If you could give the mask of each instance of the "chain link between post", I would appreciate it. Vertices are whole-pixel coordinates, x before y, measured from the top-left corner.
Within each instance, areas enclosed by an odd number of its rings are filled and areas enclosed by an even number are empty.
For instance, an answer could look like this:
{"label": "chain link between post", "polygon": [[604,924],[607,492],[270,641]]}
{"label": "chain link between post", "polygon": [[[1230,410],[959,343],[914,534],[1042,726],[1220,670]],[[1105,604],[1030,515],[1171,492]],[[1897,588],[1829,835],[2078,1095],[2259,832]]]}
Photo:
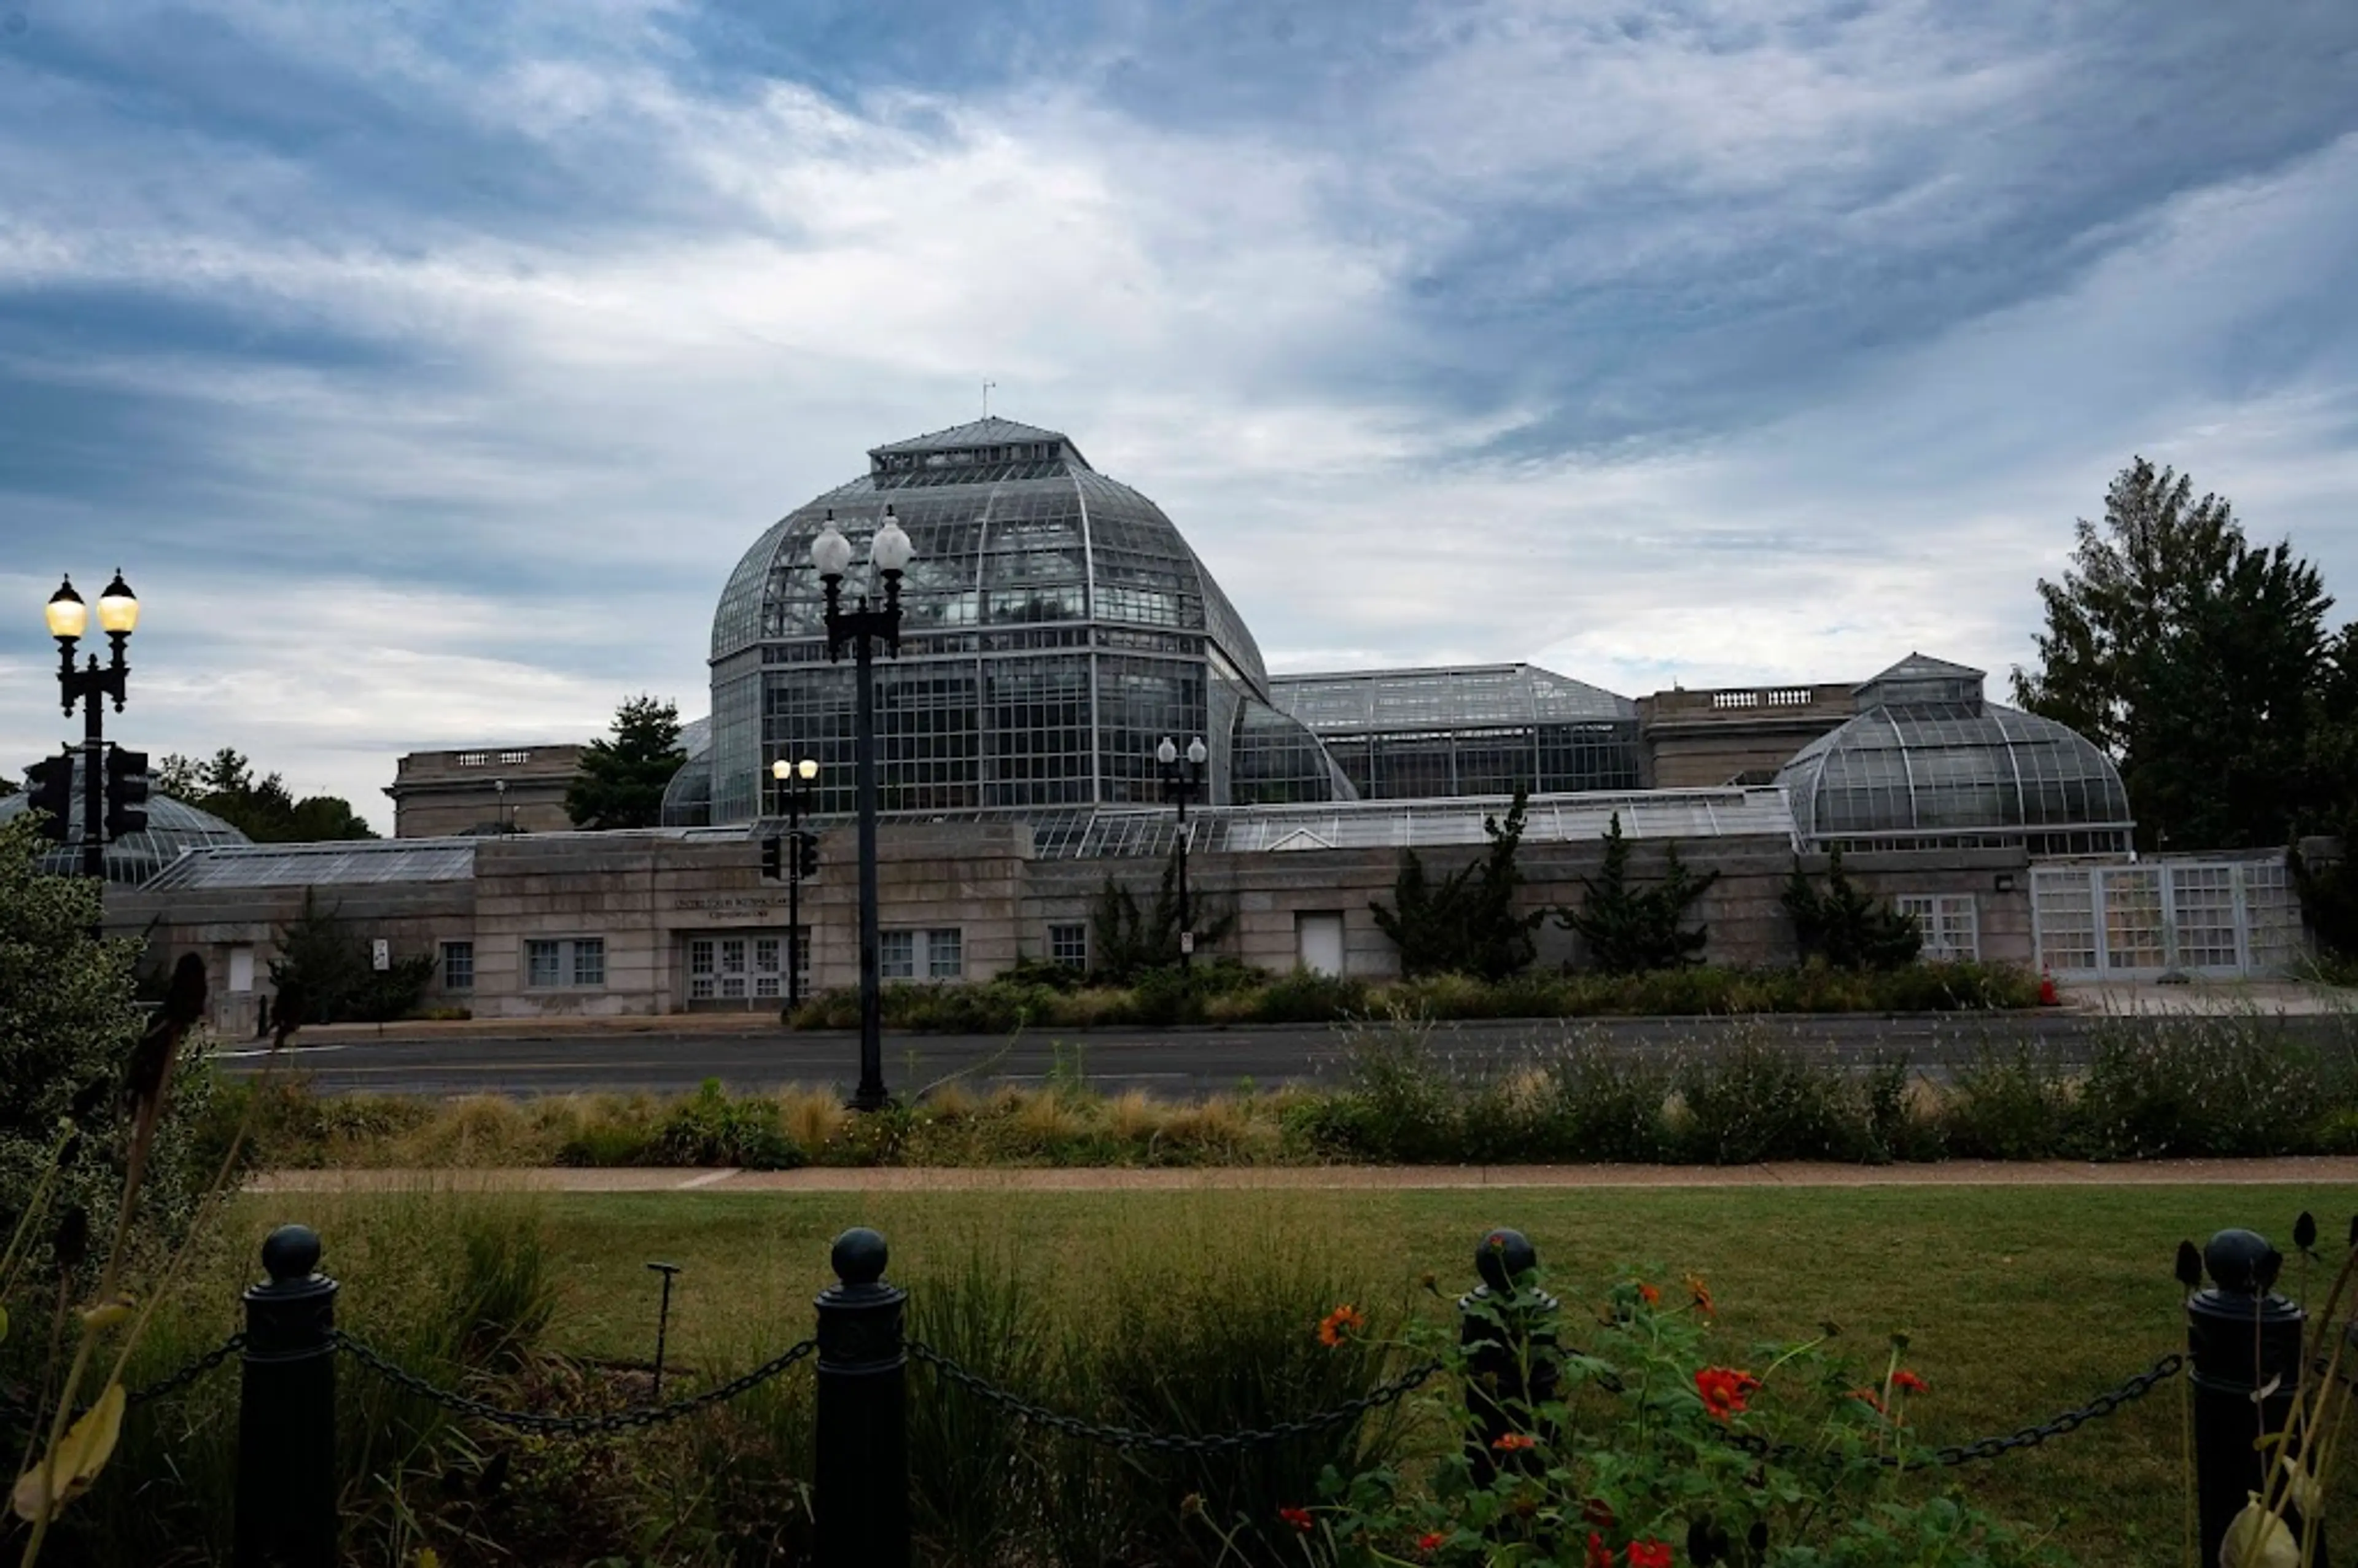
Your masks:
{"label": "chain link between post", "polygon": [[[2133,1375],[2115,1389],[2099,1394],[2082,1406],[2061,1412],[2044,1422],[2020,1428],[2012,1433],[1933,1449],[1929,1462],[1935,1466],[1949,1467],[1997,1457],[2014,1451],[2039,1446],[2049,1440],[2069,1434],[2088,1422],[2112,1414],[2182,1372],[2186,1357],[2173,1352],[2158,1358],[2147,1370]],[[1789,1458],[1803,1451],[1794,1444],[1772,1444],[1756,1434],[1730,1433],[1731,1443],[1759,1457]],[[1877,1463],[1885,1468],[1900,1468],[1912,1463],[1898,1455],[1877,1455]]]}
{"label": "chain link between post", "polygon": [[170,1375],[125,1393],[126,1406],[135,1407],[173,1393],[194,1383],[221,1366],[243,1347],[246,1336],[243,1332],[232,1333],[217,1348],[193,1358]]}
{"label": "chain link between post", "polygon": [[817,1340],[806,1340],[752,1370],[704,1392],[669,1403],[599,1415],[570,1416],[505,1409],[439,1386],[406,1368],[341,1330],[334,1336],[334,1346],[387,1381],[454,1413],[517,1430],[557,1435],[593,1435],[654,1427],[730,1401],[780,1375],[817,1350]]}
{"label": "chain link between post", "polygon": [[1092,1423],[1030,1401],[995,1386],[921,1341],[912,1340],[905,1346],[911,1358],[932,1367],[958,1387],[1007,1411],[1023,1422],[1071,1437],[1119,1449],[1191,1454],[1235,1451],[1307,1436],[1334,1428],[1404,1398],[1445,1368],[1443,1361],[1429,1361],[1358,1398],[1313,1416],[1276,1422],[1267,1428],[1203,1435],[1159,1433],[1118,1425]]}

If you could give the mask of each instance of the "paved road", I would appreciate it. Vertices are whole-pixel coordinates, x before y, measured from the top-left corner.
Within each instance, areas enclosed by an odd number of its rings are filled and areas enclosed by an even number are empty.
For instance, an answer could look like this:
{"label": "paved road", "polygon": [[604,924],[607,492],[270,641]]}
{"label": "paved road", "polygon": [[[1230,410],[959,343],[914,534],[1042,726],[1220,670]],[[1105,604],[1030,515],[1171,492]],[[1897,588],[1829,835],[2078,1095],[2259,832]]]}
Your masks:
{"label": "paved road", "polygon": [[[845,1086],[857,1077],[857,1037],[836,1032],[548,1033],[535,1035],[522,1024],[514,1034],[354,1035],[340,1032],[293,1050],[290,1064],[320,1092],[539,1095],[604,1090],[679,1092],[714,1077],[741,1094],[792,1085]],[[1004,1036],[887,1034],[883,1063],[888,1085],[903,1096],[957,1073],[983,1082],[1038,1083],[1063,1066],[1108,1092],[1139,1088],[1173,1098],[1289,1081],[1336,1082],[1347,1073],[1348,1042],[1328,1026],[1259,1026],[1248,1028],[1095,1031],[1057,1040],[1046,1034]],[[1830,1016],[1772,1020],[1758,1025],[1707,1018],[1591,1021],[1567,1025],[1525,1022],[1441,1025],[1431,1034],[1430,1049],[1471,1072],[1512,1062],[1588,1031],[1608,1040],[1664,1052],[1729,1044],[1739,1031],[1756,1027],[1774,1040],[1800,1042],[1821,1059],[1857,1065],[1894,1052],[1932,1073],[1972,1060],[1985,1049],[2028,1042],[2069,1062],[2084,1059],[2092,1021],[2082,1014],[2044,1012],[2000,1018]],[[264,1065],[261,1052],[225,1053],[225,1067],[248,1073]],[[2334,1027],[2331,1019],[2292,1018],[2286,1026],[2303,1031]]]}

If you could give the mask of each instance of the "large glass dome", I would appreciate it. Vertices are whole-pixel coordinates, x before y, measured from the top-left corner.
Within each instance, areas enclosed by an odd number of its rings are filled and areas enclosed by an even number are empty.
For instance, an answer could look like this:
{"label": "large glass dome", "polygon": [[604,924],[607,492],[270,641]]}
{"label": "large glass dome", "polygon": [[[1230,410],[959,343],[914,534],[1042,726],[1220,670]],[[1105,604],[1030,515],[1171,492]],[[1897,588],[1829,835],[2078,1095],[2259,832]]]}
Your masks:
{"label": "large glass dome", "polygon": [[[242,846],[252,842],[243,833],[216,816],[168,796],[152,794],[147,804],[148,821],[146,828],[109,844],[104,854],[108,883],[134,888],[151,879],[189,849],[217,846]],[[81,760],[77,752],[72,801],[69,812],[69,842],[46,851],[40,869],[51,874],[80,874],[82,856],[77,842],[82,813]],[[0,823],[12,819],[30,808],[26,795],[0,797]]]}
{"label": "large glass dome", "polygon": [[2124,853],[2129,849],[2133,825],[2125,789],[2114,763],[2093,743],[2060,723],[1983,699],[1983,672],[1913,654],[1857,689],[1859,715],[1801,750],[1780,771],[1776,781],[1787,793],[1800,833],[1814,844],[1866,849],[2026,847],[2034,854]]}
{"label": "large glass dome", "polygon": [[[816,757],[823,765],[811,806],[828,815],[853,809],[852,667],[825,661],[822,589],[809,552],[830,515],[855,548],[846,600],[864,590],[867,545],[889,505],[914,546],[903,589],[900,656],[876,662],[883,807],[912,812],[1158,800],[1153,749],[1160,738],[1204,736],[1210,752],[1208,801],[1228,801],[1237,734],[1250,705],[1268,703],[1268,679],[1259,647],[1217,583],[1161,509],[1141,494],[1095,471],[1064,434],[995,417],[871,449],[868,474],[813,500],[771,526],[737,564],[713,621],[709,819],[721,824],[779,812],[767,766],[776,757]],[[1328,790],[1325,770],[1314,771],[1298,788]],[[678,786],[683,815],[698,784]]]}

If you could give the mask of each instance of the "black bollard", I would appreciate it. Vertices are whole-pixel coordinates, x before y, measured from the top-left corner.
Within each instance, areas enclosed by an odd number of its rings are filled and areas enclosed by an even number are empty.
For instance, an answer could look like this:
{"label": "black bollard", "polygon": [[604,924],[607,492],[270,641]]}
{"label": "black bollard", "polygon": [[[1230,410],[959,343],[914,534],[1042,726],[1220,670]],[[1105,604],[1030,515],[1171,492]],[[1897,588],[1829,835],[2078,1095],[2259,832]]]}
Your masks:
{"label": "black bollard", "polygon": [[[2261,1433],[2285,1431],[2301,1377],[2305,1313],[2300,1306],[2271,1291],[2283,1259],[2264,1237],[2249,1230],[2227,1229],[2213,1236],[2204,1249],[2204,1263],[2213,1285],[2190,1296],[2187,1307],[2200,1538],[2200,1563],[2216,1564],[2226,1531],[2253,1492],[2261,1491],[2277,1452],[2255,1447]],[[2327,1568],[2323,1539],[2318,1541],[2313,1568]],[[2262,1401],[2252,1396],[2274,1379],[2277,1390]],[[2297,1539],[2303,1526],[2296,1510],[2287,1510]]]}
{"label": "black bollard", "polygon": [[[1460,1300],[1461,1346],[1467,1349],[1466,1402],[1470,1419],[1466,1451],[1476,1486],[1487,1487],[1496,1476],[1498,1456],[1495,1443],[1511,1430],[1531,1431],[1531,1408],[1556,1397],[1556,1299],[1543,1292],[1516,1289],[1517,1278],[1537,1265],[1535,1248],[1521,1233],[1506,1227],[1487,1231],[1477,1245],[1475,1266],[1484,1282]],[[1516,1461],[1518,1468],[1540,1465],[1541,1456],[1527,1452]]]}
{"label": "black bollard", "polygon": [[903,1308],[907,1293],[882,1281],[889,1254],[884,1238],[870,1228],[852,1228],[836,1239],[829,1261],[839,1281],[817,1296],[817,1443],[814,1508],[818,1568],[906,1568],[910,1561],[910,1519]]}
{"label": "black bollard", "polygon": [[247,1288],[233,1524],[234,1568],[336,1568],[338,1551],[334,1308],[340,1286],[317,1270],[322,1249],[319,1237],[305,1226],[288,1225],[276,1229],[263,1244],[262,1260],[269,1281]]}

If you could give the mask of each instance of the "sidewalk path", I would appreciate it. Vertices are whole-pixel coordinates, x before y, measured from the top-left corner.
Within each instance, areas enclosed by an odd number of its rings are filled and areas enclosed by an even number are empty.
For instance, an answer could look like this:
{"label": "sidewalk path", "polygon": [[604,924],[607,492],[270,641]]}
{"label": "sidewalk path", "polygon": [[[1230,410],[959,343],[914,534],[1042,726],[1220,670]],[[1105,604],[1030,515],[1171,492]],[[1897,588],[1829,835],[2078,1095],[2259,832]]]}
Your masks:
{"label": "sidewalk path", "polygon": [[789,1172],[659,1169],[537,1169],[284,1171],[263,1173],[247,1184],[249,1193],[277,1195],[453,1190],[576,1193],[1051,1192],[1255,1190],[1390,1190],[1935,1186],[2083,1186],[2358,1184],[2358,1157],[2111,1162],[1956,1161],[1878,1167],[1832,1163],[1785,1163],[1722,1167],[1598,1165],[1465,1167],[813,1168]]}

